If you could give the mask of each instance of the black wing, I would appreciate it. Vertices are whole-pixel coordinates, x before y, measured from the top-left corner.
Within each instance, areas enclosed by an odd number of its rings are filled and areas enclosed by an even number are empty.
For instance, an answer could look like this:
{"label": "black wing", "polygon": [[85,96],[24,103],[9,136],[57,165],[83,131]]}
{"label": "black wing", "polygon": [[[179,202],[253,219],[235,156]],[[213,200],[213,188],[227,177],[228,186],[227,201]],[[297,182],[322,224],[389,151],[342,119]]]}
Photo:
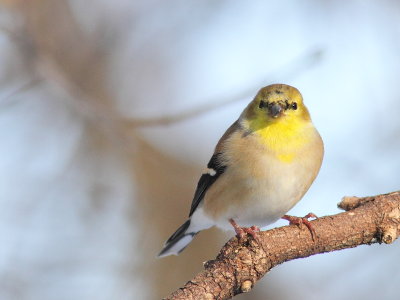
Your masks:
{"label": "black wing", "polygon": [[202,175],[199,180],[191,206],[189,217],[191,217],[194,212],[204,197],[205,194],[208,189],[217,179],[220,175],[224,173],[226,166],[221,164],[220,157],[221,153],[217,153],[212,156],[207,166],[211,171]]}

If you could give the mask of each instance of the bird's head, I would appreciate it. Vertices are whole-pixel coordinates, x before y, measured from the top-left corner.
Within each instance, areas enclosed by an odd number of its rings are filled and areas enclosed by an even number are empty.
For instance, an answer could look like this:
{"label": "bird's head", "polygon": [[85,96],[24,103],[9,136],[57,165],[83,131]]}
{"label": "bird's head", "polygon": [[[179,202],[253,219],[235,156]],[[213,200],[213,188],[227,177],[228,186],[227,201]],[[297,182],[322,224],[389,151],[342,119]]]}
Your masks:
{"label": "bird's head", "polygon": [[259,91],[254,99],[243,112],[242,117],[250,121],[256,122],[259,126],[266,125],[271,123],[294,120],[310,120],[310,116],[308,111],[303,102],[302,96],[298,90],[291,86],[283,84],[274,84],[264,87]]}

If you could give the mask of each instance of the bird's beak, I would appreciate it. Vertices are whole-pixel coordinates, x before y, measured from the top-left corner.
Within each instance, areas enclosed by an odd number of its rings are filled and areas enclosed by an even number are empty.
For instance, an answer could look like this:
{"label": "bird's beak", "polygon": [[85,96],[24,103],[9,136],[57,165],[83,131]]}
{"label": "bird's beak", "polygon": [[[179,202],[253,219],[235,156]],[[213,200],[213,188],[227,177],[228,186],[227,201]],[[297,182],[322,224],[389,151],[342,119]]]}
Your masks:
{"label": "bird's beak", "polygon": [[282,106],[281,105],[277,103],[274,103],[268,107],[268,112],[271,117],[276,118],[280,116],[284,110]]}

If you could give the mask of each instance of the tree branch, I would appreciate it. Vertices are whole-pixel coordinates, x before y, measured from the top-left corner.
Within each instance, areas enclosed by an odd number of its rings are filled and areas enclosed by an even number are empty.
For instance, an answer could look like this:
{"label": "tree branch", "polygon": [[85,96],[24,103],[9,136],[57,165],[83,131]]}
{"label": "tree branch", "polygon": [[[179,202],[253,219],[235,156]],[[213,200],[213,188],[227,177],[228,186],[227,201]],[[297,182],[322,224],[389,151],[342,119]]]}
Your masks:
{"label": "tree branch", "polygon": [[221,250],[216,259],[205,263],[205,270],[201,272],[179,289],[164,299],[229,299],[238,294],[250,291],[257,281],[275,266],[287,261],[317,254],[355,247],[365,244],[382,243],[392,243],[400,234],[400,191],[371,197],[358,198],[354,197],[345,197],[338,206],[347,211],[335,215],[323,217],[311,222],[317,234],[317,239],[313,242],[310,232],[305,226],[300,227],[294,225],[277,228],[259,233],[260,243],[257,242],[250,237],[246,237],[240,241],[234,236]]}

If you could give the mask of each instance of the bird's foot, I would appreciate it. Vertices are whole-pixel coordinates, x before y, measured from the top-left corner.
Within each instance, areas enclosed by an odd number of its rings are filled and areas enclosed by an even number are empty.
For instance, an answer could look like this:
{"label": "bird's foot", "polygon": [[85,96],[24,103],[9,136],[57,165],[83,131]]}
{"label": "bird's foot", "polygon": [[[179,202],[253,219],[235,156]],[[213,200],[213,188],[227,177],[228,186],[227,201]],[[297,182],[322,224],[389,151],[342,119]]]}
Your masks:
{"label": "bird's foot", "polygon": [[259,232],[260,232],[260,228],[258,226],[244,227],[240,227],[233,219],[229,219],[230,224],[232,225],[235,231],[238,238],[241,239],[245,237],[247,233],[248,234],[250,235],[255,239],[253,240],[259,241],[258,231]]}
{"label": "bird's foot", "polygon": [[318,218],[315,214],[311,213],[309,213],[305,216],[303,217],[299,217],[287,215],[285,215],[281,218],[289,221],[289,225],[295,225],[300,226],[303,224],[307,227],[311,234],[313,241],[315,241],[315,239],[317,236],[315,230],[312,225],[308,218],[314,218],[318,219]]}

